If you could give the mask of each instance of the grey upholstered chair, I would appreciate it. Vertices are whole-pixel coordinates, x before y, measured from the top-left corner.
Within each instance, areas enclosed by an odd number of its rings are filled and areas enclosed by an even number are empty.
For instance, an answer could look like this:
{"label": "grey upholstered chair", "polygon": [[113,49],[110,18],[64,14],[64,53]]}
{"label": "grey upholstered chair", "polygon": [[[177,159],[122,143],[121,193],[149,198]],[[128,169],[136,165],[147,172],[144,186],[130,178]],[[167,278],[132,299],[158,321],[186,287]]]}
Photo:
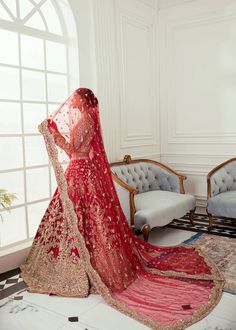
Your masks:
{"label": "grey upholstered chair", "polygon": [[207,206],[207,211],[209,218],[209,224],[208,229],[211,230],[213,222],[213,216],[225,217],[232,218],[236,218],[236,158],[232,158],[221,164],[216,167],[209,172],[207,178],[208,195]]}
{"label": "grey upholstered chair", "polygon": [[122,208],[131,227],[142,231],[145,240],[147,242],[150,230],[154,227],[161,227],[169,223],[175,218],[180,218],[190,211],[190,219],[193,225],[193,216],[195,208],[195,197],[185,194],[183,182],[187,177],[180,175],[165,165],[155,161],[146,159],[132,160],[130,156],[126,155],[123,161],[110,164],[116,189]]}

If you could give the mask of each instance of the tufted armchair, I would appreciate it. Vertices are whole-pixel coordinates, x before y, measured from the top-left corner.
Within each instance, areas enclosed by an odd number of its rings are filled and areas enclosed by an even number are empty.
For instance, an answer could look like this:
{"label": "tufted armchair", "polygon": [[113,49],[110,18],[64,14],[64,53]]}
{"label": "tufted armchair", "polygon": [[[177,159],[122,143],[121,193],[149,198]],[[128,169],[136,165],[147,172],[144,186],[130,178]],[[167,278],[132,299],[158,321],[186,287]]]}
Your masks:
{"label": "tufted armchair", "polygon": [[236,158],[232,158],[221,164],[216,167],[209,172],[207,178],[208,195],[207,206],[207,211],[209,218],[209,224],[208,229],[211,230],[213,222],[213,215],[217,216],[222,217],[236,218]]}
{"label": "tufted armchair", "polygon": [[147,242],[150,230],[154,227],[160,227],[166,225],[174,219],[184,216],[188,212],[190,212],[190,219],[193,225],[193,216],[195,208],[195,197],[185,194],[183,182],[187,177],[180,175],[170,168],[165,165],[155,161],[146,159],[132,160],[130,156],[126,155],[123,161],[110,164],[114,182],[122,208],[131,227],[142,231],[145,240]]}

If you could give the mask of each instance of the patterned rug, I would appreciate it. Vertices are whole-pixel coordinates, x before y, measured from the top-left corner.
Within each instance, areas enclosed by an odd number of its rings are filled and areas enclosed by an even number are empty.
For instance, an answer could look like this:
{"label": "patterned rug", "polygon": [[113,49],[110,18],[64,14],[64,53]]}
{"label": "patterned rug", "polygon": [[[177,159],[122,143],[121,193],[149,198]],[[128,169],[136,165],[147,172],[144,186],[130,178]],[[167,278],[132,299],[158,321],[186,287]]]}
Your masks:
{"label": "patterned rug", "polygon": [[[208,217],[205,215],[195,214],[194,217],[194,221],[195,225],[193,226],[190,221],[188,217],[189,216],[186,216],[180,219],[174,219],[171,223],[167,225],[167,227],[172,228],[190,231],[196,232],[209,233],[208,230]],[[224,218],[220,218],[214,217],[213,226],[210,232],[211,235],[215,235],[227,237],[236,238],[236,219]]]}
{"label": "patterned rug", "polygon": [[236,294],[236,240],[232,238],[225,237],[221,237],[213,235],[198,233],[182,243],[190,244],[199,248],[207,255],[213,260],[224,276],[226,281],[224,288],[224,291],[231,293]]}

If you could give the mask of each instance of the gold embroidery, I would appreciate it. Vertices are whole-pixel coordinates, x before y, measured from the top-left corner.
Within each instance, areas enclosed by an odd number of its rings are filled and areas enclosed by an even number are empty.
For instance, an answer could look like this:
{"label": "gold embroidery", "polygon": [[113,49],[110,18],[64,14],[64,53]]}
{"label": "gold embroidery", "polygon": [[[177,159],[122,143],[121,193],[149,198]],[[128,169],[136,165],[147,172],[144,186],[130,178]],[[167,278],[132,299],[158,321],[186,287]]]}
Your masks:
{"label": "gold embroidery", "polygon": [[[37,292],[51,292],[62,295],[61,290],[63,291],[63,285],[70,285],[66,282],[71,280],[72,287],[67,288],[64,292],[68,292],[68,296],[72,293],[80,297],[88,295],[88,276],[91,283],[91,290],[101,294],[107,303],[125,314],[132,317],[153,329],[158,330],[181,330],[200,320],[211,311],[218,302],[221,296],[221,292],[224,282],[220,272],[210,260],[206,259],[207,264],[211,267],[212,275],[199,277],[206,279],[211,279],[215,285],[211,290],[209,301],[192,315],[171,324],[166,325],[160,324],[147,317],[142,317],[137,310],[136,312],[116,299],[114,299],[98,273],[93,266],[94,259],[90,259],[90,254],[86,245],[86,240],[77,228],[80,224],[80,219],[77,215],[72,202],[68,194],[74,194],[77,192],[67,190],[67,183],[64,176],[62,167],[58,161],[58,156],[57,151],[47,127],[47,121],[44,121],[39,128],[44,137],[50,158],[56,175],[63,211],[63,215],[67,222],[64,234],[69,236],[73,243],[69,248],[73,245],[79,252],[80,258],[71,258],[71,265],[68,265],[68,247],[63,253],[61,259],[50,258],[50,257],[43,248],[38,256],[37,253],[37,241],[35,241],[27,261],[22,267],[22,276],[29,285],[31,290]],[[62,272],[55,275],[64,279],[62,283],[55,283],[54,288],[48,269],[57,269],[58,273],[57,262]],[[198,279],[198,275],[189,275],[184,273],[170,272],[159,272],[159,275],[186,277]],[[106,207],[102,210],[97,209],[95,203],[91,203],[95,213],[100,215],[98,222],[98,226],[102,231],[102,225],[103,213]],[[119,263],[126,256],[119,254],[119,246],[117,246],[117,255],[121,256],[115,262],[114,270],[117,262]],[[92,183],[88,183],[88,189],[92,190]],[[40,277],[47,276],[41,283]],[[94,249],[96,257],[97,245]],[[37,281],[33,279],[39,276]],[[45,288],[41,285],[46,283]],[[75,277],[79,285],[76,284]],[[201,251],[197,252],[202,255]],[[109,252],[109,244],[107,249]],[[84,208],[83,212],[87,211]]]}

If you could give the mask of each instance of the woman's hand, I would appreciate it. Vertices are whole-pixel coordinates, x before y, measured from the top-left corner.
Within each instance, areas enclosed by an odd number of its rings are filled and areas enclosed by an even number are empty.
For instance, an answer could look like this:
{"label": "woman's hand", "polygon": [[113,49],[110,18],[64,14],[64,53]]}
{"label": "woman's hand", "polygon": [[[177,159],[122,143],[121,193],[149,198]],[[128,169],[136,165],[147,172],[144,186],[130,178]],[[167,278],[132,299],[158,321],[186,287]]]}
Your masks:
{"label": "woman's hand", "polygon": [[48,124],[48,128],[51,134],[54,135],[57,133],[59,133],[56,123],[52,120],[50,119],[47,120]]}

